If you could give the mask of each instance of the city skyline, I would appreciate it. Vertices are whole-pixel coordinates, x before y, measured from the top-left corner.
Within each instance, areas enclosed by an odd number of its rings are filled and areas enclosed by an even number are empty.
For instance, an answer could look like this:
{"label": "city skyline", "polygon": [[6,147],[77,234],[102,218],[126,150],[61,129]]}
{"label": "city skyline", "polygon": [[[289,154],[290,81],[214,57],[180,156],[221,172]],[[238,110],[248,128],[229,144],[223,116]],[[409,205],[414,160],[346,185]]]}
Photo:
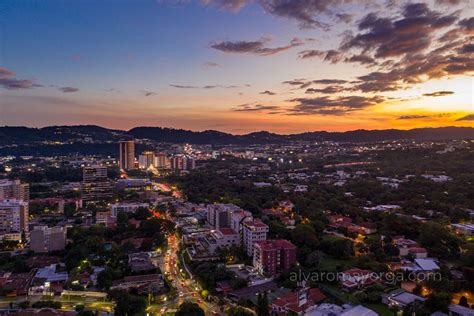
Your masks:
{"label": "city skyline", "polygon": [[0,9],[0,36],[2,44],[0,55],[0,125],[16,125],[33,126],[94,124],[110,128],[127,129],[137,126],[157,126],[199,130],[217,130],[238,134],[264,130],[284,134],[321,130],[342,131],[361,129],[408,129],[421,127],[474,126],[473,74],[474,66],[472,37],[474,30],[473,5],[468,1],[435,0],[418,2],[374,1],[325,1],[241,0],[215,0],[195,1],[82,1],[74,2],[52,1],[6,1]]}

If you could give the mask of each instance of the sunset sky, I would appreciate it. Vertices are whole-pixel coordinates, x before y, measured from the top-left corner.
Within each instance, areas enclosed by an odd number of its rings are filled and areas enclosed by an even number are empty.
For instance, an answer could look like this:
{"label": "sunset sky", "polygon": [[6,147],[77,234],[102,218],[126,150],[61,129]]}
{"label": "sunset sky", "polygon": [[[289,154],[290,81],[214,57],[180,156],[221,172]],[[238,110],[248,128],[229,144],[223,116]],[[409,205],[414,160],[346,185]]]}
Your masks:
{"label": "sunset sky", "polygon": [[240,134],[260,130],[282,133],[327,130],[331,131],[448,126],[474,126],[474,2],[459,0],[407,1],[329,0],[78,0],[2,0],[0,4],[0,125],[21,125],[39,127],[51,125],[93,124],[113,128],[126,129],[137,126],[158,126],[202,130],[212,129]]}

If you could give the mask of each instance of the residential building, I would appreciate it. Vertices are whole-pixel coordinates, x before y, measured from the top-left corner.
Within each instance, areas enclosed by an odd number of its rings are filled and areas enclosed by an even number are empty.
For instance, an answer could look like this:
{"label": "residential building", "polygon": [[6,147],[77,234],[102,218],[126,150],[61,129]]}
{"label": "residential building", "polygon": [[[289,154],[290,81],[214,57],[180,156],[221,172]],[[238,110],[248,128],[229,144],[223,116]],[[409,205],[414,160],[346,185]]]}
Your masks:
{"label": "residential building", "polygon": [[139,155],[138,161],[140,170],[141,169],[147,169],[151,166],[155,166],[155,156],[154,152],[150,151],[146,151]]}
{"label": "residential building", "polygon": [[341,273],[339,277],[338,277],[343,287],[349,290],[356,289],[370,285],[375,283],[379,281],[378,275],[373,272],[369,270],[365,270],[356,268],[352,268]]}
{"label": "residential building", "polygon": [[233,204],[212,204],[207,206],[207,222],[216,229],[224,227],[231,227],[231,216],[233,212],[242,210],[237,206]]}
{"label": "residential building", "polygon": [[170,165],[171,169],[178,170],[191,170],[195,169],[195,159],[188,155],[184,155],[180,154],[172,157],[171,157],[170,161]]}
{"label": "residential building", "polygon": [[28,203],[29,199],[29,184],[23,183],[22,184],[20,180],[16,180],[0,179],[0,200],[7,199],[15,199],[22,200]]}
{"label": "residential building", "polygon": [[149,208],[149,203],[115,203],[110,206],[111,212],[112,217],[116,217],[119,212],[131,213],[135,213],[139,208]]}
{"label": "residential building", "polygon": [[96,212],[96,224],[101,225],[103,225],[108,228],[113,228],[116,226],[116,222],[117,218],[114,216],[112,216],[112,212],[110,211],[107,211],[103,212]]}
{"label": "residential building", "polygon": [[58,226],[54,227],[42,226],[35,226],[30,233],[30,249],[34,251],[39,253],[44,252],[59,251],[64,249],[66,245],[66,228]]}
{"label": "residential building", "polygon": [[28,209],[28,203],[22,200],[12,199],[5,199],[0,201],[0,232],[7,233],[19,233],[19,234],[21,240],[21,233],[28,232],[28,218],[29,214]]}
{"label": "residential building", "polygon": [[244,249],[248,256],[253,256],[254,252],[254,243],[260,241],[264,241],[267,239],[267,235],[269,231],[269,227],[265,224],[259,219],[254,219],[256,220],[247,221],[243,223],[243,227],[242,231],[243,235],[243,243]]}
{"label": "residential building", "polygon": [[112,189],[112,185],[107,176],[107,167],[103,166],[96,165],[94,166],[87,166],[83,168],[83,180],[81,184],[81,196],[84,202],[88,202],[95,201],[106,200],[111,198],[113,194]]}
{"label": "residential building", "polygon": [[154,166],[158,169],[170,169],[171,165],[170,159],[166,153],[157,153],[155,157]]}
{"label": "residential building", "polygon": [[260,274],[269,277],[274,277],[280,272],[290,269],[296,262],[296,246],[286,240],[281,239],[279,240],[272,240],[258,241],[254,243],[253,266]]}
{"label": "residential building", "polygon": [[306,314],[306,312],[310,310],[316,306],[326,298],[324,294],[317,288],[313,288],[301,287],[295,291],[286,293],[278,297],[272,302],[271,306],[272,314],[279,315],[279,316],[296,315],[301,316]]}
{"label": "residential building", "polygon": [[231,217],[231,222],[230,227],[241,235],[243,228],[243,223],[248,221],[252,221],[253,220],[252,213],[248,211],[240,210],[232,212]]}
{"label": "residential building", "polygon": [[128,140],[130,141],[120,141],[119,144],[119,166],[121,170],[128,170],[135,169],[135,145],[133,140]]}

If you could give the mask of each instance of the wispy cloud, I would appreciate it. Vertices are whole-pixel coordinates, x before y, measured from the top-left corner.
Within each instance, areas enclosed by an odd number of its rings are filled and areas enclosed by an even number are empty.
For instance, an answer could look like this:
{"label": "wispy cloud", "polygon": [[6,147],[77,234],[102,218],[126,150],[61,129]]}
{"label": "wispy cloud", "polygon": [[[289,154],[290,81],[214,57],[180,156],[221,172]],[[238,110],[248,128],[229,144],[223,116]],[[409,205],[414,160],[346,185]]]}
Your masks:
{"label": "wispy cloud", "polygon": [[74,87],[70,87],[69,86],[65,87],[60,87],[58,88],[61,92],[66,93],[73,93],[79,91],[79,89]]}
{"label": "wispy cloud", "polygon": [[42,87],[42,85],[36,83],[32,80],[24,79],[17,79],[13,77],[17,74],[15,72],[9,69],[2,67],[0,67],[0,86],[6,89],[11,90],[28,89],[38,87]]}
{"label": "wispy cloud", "polygon": [[249,54],[261,56],[268,56],[277,54],[288,50],[294,47],[300,46],[304,44],[304,42],[298,38],[294,38],[288,45],[275,47],[269,47],[267,46],[271,40],[270,38],[263,38],[253,41],[229,41],[211,42],[211,48],[227,53],[244,54]]}
{"label": "wispy cloud", "polygon": [[454,92],[452,91],[435,91],[437,92],[427,93],[423,94],[423,96],[432,97],[438,97],[450,95],[454,94]]}
{"label": "wispy cloud", "polygon": [[264,90],[266,91],[260,92],[260,94],[265,95],[272,95],[270,96],[276,95],[276,93],[268,90]]}
{"label": "wispy cloud", "polygon": [[145,90],[140,90],[140,91],[143,95],[147,97],[157,95],[159,94],[153,91]]}
{"label": "wispy cloud", "polygon": [[253,103],[249,103],[247,104],[243,104],[239,105],[232,109],[233,111],[238,112],[251,112],[272,111],[278,110],[280,109],[278,106],[257,104]]}

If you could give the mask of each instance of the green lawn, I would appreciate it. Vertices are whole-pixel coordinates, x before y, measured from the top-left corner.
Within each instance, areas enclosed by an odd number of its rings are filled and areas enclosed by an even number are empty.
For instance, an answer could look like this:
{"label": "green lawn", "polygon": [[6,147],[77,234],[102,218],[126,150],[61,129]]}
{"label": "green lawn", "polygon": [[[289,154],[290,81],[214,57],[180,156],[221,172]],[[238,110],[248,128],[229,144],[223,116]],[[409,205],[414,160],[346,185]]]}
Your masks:
{"label": "green lawn", "polygon": [[323,234],[322,240],[325,241],[333,242],[335,241],[345,239],[342,237],[330,234],[325,234],[324,236]]}

